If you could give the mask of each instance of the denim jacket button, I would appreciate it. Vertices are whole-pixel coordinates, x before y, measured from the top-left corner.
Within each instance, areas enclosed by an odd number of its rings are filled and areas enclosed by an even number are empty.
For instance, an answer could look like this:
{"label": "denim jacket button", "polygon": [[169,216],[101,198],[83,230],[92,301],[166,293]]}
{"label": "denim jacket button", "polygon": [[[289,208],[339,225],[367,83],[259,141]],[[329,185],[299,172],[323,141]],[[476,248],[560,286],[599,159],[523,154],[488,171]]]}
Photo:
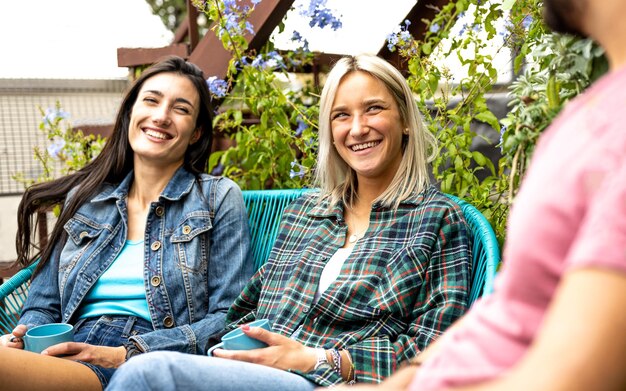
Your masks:
{"label": "denim jacket button", "polygon": [[83,231],[79,234],[79,238],[81,239],[87,236],[89,234],[87,233],[89,232]]}
{"label": "denim jacket button", "polygon": [[153,251],[157,251],[161,246],[161,245],[160,241],[155,241],[151,244],[151,248]]}
{"label": "denim jacket button", "polygon": [[191,227],[189,225],[185,225],[182,230],[183,234],[187,235],[188,234],[191,232]]}
{"label": "denim jacket button", "polygon": [[153,276],[151,279],[151,285],[155,287],[158,286],[161,282],[161,280],[159,276]]}
{"label": "denim jacket button", "polygon": [[174,322],[171,316],[166,316],[163,320],[163,325],[168,328],[172,327],[174,323]]}
{"label": "denim jacket button", "polygon": [[162,206],[157,206],[155,210],[155,212],[158,217],[162,217],[164,214],[164,207]]}

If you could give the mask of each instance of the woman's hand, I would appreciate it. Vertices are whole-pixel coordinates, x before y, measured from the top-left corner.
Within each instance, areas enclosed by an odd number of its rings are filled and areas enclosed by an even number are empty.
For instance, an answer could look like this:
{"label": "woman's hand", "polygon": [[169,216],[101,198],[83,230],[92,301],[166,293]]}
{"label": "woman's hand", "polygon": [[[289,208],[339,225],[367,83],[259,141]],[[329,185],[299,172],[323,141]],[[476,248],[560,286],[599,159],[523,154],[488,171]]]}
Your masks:
{"label": "woman's hand", "polygon": [[27,325],[19,325],[14,328],[11,334],[6,334],[0,337],[0,346],[5,347],[15,348],[22,349],[24,348],[23,338],[26,333],[27,329]]}
{"label": "woman's hand", "polygon": [[314,367],[317,360],[316,353],[314,348],[304,346],[300,343],[282,335],[268,331],[259,327],[252,327],[244,325],[240,327],[244,333],[250,337],[267,343],[268,347],[259,349],[249,350],[231,350],[217,349],[213,351],[213,355],[217,357],[242,361],[259,364],[283,370],[297,370],[305,372],[311,371]]}
{"label": "woman's hand", "polygon": [[126,350],[123,346],[117,347],[112,347],[92,345],[84,343],[71,342],[67,342],[48,347],[42,354],[52,356],[62,356],[62,358],[77,361],[81,361],[107,368],[116,368],[125,362],[126,354]]}

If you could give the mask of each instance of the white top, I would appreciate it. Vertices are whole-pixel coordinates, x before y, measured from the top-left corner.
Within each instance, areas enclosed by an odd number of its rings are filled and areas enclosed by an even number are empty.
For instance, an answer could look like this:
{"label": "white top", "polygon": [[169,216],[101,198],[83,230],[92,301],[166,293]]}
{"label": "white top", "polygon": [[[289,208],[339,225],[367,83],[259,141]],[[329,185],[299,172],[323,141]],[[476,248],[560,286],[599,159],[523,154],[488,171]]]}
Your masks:
{"label": "white top", "polygon": [[320,281],[318,287],[318,289],[315,295],[315,299],[316,303],[319,298],[337,278],[345,261],[352,251],[353,247],[347,248],[341,248],[336,251],[327,263],[324,268],[320,277]]}

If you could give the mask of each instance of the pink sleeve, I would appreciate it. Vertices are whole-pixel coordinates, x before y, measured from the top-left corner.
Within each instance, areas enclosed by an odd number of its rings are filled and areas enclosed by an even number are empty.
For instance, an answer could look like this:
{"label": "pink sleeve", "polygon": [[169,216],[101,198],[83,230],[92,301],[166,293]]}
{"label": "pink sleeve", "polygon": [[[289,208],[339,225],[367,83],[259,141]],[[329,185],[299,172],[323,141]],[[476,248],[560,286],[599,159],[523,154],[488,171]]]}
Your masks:
{"label": "pink sleeve", "polygon": [[609,268],[626,273],[626,162],[622,162],[618,169],[609,173],[610,177],[605,179],[591,199],[581,228],[578,233],[573,246],[568,256],[567,265],[568,269],[589,266],[596,266]]}

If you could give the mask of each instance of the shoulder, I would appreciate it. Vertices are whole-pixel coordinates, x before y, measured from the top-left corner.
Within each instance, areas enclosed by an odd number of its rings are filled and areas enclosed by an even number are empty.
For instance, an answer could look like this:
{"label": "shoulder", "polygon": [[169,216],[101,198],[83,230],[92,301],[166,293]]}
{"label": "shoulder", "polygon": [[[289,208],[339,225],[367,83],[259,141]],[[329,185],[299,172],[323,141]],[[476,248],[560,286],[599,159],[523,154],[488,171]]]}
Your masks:
{"label": "shoulder", "polygon": [[285,210],[285,214],[300,215],[306,215],[311,214],[315,215],[322,211],[326,210],[328,207],[328,198],[320,198],[321,194],[319,190],[315,189],[313,190],[304,192],[304,193],[289,204]]}
{"label": "shoulder", "polygon": [[462,209],[458,202],[453,199],[452,197],[445,194],[432,185],[430,185],[426,188],[413,199],[418,201],[417,209],[429,211],[433,213],[458,216],[462,217]]}
{"label": "shoulder", "polygon": [[203,173],[198,176],[197,181],[197,185],[201,187],[203,194],[209,194],[213,191],[220,197],[225,197],[229,195],[241,196],[241,190],[237,184],[230,179],[225,177],[215,176],[209,174]]}

